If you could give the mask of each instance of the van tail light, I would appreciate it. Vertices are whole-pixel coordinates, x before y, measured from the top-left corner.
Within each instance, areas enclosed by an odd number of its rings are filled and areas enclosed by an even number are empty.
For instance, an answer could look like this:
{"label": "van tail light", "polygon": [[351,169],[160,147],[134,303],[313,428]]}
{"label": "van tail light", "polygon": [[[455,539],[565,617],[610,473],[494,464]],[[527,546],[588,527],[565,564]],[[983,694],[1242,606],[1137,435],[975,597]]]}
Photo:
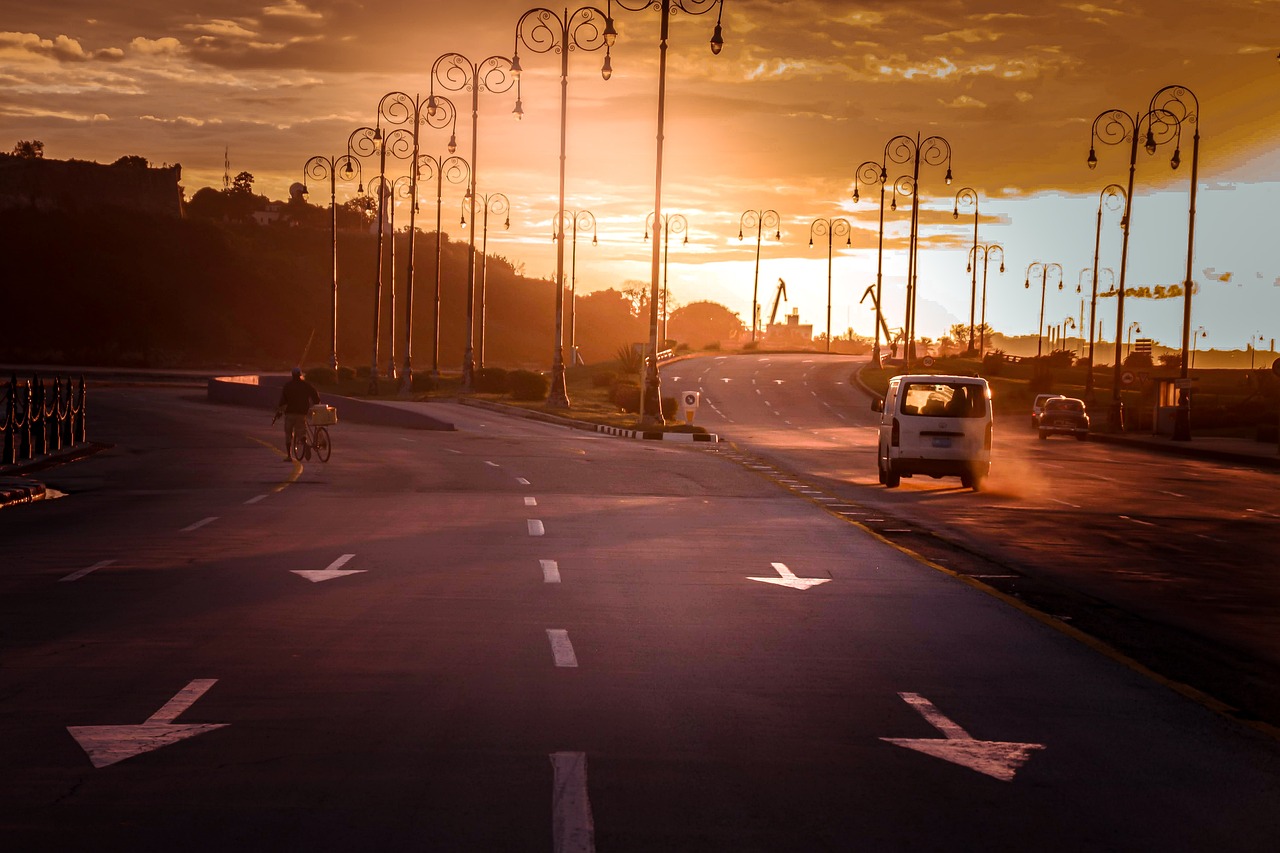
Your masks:
{"label": "van tail light", "polygon": [[896,417],[892,421],[890,447],[900,447],[900,423]]}
{"label": "van tail light", "polygon": [[984,449],[990,450],[992,446],[993,427],[991,423],[988,423],[985,428],[984,439]]}

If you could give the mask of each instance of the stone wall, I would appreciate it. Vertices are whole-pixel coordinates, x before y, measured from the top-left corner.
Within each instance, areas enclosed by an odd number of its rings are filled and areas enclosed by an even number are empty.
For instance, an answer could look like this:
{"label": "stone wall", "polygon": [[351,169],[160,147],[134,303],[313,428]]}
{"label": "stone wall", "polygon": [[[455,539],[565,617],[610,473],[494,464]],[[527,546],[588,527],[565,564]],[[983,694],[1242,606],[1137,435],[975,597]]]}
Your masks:
{"label": "stone wall", "polygon": [[126,163],[106,165],[84,161],[63,161],[0,155],[0,208],[33,208],[38,210],[77,213],[113,208],[121,208],[171,217],[182,217],[183,191],[179,184],[182,169],[178,165],[156,168]]}

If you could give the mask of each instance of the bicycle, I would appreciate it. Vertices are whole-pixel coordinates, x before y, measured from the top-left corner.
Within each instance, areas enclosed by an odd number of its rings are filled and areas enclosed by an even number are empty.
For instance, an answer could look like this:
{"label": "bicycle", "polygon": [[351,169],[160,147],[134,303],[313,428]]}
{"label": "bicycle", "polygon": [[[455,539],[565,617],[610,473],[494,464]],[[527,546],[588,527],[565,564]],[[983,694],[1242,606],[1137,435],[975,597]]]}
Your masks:
{"label": "bicycle", "polygon": [[303,429],[296,433],[291,451],[293,458],[299,461],[310,461],[313,450],[321,462],[327,463],[331,454],[331,443],[327,427],[307,422]]}

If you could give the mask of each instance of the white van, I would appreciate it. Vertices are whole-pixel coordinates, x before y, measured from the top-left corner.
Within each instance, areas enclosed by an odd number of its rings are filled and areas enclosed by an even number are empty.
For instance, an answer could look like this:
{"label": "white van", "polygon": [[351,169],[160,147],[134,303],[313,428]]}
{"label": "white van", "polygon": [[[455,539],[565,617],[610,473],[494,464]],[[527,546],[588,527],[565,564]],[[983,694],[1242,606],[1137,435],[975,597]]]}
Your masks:
{"label": "white van", "polygon": [[899,487],[901,478],[919,474],[934,477],[959,476],[964,487],[978,490],[989,471],[993,428],[990,387],[984,378],[968,376],[930,375],[901,375],[891,378],[884,399],[872,401],[872,409],[880,413],[877,461],[879,482],[890,488]]}

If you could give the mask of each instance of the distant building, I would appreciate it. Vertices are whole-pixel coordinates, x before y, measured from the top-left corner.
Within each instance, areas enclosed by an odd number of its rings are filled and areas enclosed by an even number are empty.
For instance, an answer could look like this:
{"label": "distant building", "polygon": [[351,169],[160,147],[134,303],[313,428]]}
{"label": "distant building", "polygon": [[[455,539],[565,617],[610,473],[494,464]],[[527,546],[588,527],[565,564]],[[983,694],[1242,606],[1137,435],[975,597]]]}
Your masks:
{"label": "distant building", "polygon": [[111,165],[76,160],[66,161],[21,157],[0,154],[0,209],[28,208],[40,211],[60,211],[76,213],[117,208],[181,218],[183,211],[183,188],[179,185],[182,168],[177,165],[153,169],[139,158],[125,158]]}
{"label": "distant building", "polygon": [[780,343],[802,345],[810,345],[813,341],[813,324],[800,324],[799,319],[799,308],[793,308],[789,314],[784,317],[785,323],[770,323],[767,327],[765,337],[766,341],[772,345]]}
{"label": "distant building", "polygon": [[286,203],[272,201],[268,201],[263,207],[252,212],[252,220],[258,225],[263,226],[279,222],[285,217],[287,208]]}

